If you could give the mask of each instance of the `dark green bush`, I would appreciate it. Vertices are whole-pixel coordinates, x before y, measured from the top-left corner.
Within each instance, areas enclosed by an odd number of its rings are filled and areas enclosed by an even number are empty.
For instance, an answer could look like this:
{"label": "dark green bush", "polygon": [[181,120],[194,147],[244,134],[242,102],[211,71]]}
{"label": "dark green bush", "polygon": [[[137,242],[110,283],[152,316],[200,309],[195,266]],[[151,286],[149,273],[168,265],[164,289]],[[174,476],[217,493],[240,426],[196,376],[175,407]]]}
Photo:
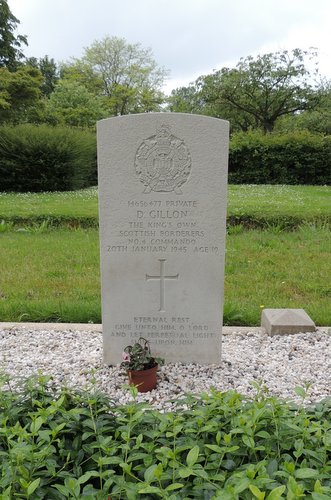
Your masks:
{"label": "dark green bush", "polygon": [[299,131],[284,135],[272,134],[264,135],[258,132],[240,133],[233,135],[230,145],[229,166],[229,182],[235,184],[293,184],[327,185],[331,184],[331,136],[323,136],[305,131]]}
{"label": "dark green bush", "polygon": [[53,127],[45,125],[38,126],[29,124],[14,126],[0,126],[0,191],[32,192],[49,191],[59,191],[74,190],[96,184],[96,137],[92,132],[62,127]]}

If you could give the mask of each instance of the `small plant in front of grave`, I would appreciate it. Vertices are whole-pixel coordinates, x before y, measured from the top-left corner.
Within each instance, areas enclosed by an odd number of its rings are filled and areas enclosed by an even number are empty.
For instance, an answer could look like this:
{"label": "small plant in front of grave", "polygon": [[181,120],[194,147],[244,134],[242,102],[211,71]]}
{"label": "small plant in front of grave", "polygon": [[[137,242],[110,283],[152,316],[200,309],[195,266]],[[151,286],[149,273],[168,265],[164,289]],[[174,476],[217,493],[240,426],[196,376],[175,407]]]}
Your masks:
{"label": "small plant in front of grave", "polygon": [[159,357],[154,357],[151,352],[150,345],[148,341],[141,336],[135,344],[126,346],[122,354],[122,360],[121,367],[126,369],[128,374],[129,383],[137,387],[139,392],[147,392],[155,388],[157,383],[157,379],[156,375],[159,365],[164,364],[164,359]]}
{"label": "small plant in front of grave", "polygon": [[152,356],[149,342],[141,336],[135,344],[126,346],[122,354],[122,360],[121,367],[127,370],[136,370],[134,371],[146,370],[155,367],[156,365],[160,365],[164,364],[164,359],[159,357]]}

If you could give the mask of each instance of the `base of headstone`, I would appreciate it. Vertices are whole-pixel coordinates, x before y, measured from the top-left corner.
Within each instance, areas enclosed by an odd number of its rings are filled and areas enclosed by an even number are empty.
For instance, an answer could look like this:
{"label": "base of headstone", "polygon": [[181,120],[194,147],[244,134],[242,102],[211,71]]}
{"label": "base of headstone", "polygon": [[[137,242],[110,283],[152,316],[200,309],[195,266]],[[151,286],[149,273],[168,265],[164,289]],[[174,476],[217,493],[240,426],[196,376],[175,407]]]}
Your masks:
{"label": "base of headstone", "polygon": [[302,309],[263,309],[261,317],[261,326],[265,328],[268,335],[290,334],[312,332],[316,330],[315,324],[305,311]]}

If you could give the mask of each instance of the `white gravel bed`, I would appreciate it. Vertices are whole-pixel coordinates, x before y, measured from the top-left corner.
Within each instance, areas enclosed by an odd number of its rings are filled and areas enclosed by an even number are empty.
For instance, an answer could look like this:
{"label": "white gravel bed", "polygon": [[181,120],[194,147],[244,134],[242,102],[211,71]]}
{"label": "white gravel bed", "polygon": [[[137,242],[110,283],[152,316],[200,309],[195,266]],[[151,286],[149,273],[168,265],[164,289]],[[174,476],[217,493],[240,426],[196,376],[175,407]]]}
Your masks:
{"label": "white gravel bed", "polygon": [[[250,382],[255,381],[260,382],[268,388],[270,394],[294,401],[300,402],[294,391],[295,386],[303,386],[307,383],[311,384],[306,403],[317,402],[331,395],[331,328],[319,328],[315,333],[275,336],[269,337],[262,328],[234,328],[226,328],[222,338],[222,359],[220,364],[206,366],[195,364],[168,363],[161,368],[158,375],[158,385],[156,389],[145,394],[139,394],[138,401],[147,401],[157,408],[166,410],[172,408],[171,400],[178,400],[186,393],[208,392],[212,388],[222,391],[234,389],[243,394],[252,394],[256,391]],[[104,365],[102,359],[102,333],[92,327],[83,331],[68,327],[64,330],[50,329],[35,329],[30,325],[26,327],[0,328],[0,372],[8,374],[17,382],[40,371],[44,374],[51,375],[55,384],[86,389],[94,387],[106,393],[117,403],[122,404],[132,399],[128,389],[123,387],[127,382],[126,373],[118,366],[109,367]]]}

